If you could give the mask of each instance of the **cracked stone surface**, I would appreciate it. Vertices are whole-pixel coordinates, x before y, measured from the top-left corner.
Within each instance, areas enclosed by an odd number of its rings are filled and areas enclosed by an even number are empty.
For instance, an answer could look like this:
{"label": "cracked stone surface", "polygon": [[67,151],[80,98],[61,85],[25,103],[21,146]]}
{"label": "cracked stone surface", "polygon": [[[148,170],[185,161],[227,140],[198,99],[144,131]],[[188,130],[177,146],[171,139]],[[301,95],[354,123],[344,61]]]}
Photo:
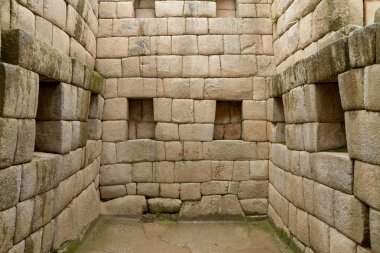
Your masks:
{"label": "cracked stone surface", "polygon": [[108,252],[117,253],[121,252],[130,253],[150,252],[161,253],[256,253],[287,253],[292,251],[283,243],[281,242],[271,230],[262,228],[248,223],[176,223],[163,222],[147,223],[143,223],[120,217],[100,217],[89,232],[76,252],[81,253],[89,252],[93,253]]}

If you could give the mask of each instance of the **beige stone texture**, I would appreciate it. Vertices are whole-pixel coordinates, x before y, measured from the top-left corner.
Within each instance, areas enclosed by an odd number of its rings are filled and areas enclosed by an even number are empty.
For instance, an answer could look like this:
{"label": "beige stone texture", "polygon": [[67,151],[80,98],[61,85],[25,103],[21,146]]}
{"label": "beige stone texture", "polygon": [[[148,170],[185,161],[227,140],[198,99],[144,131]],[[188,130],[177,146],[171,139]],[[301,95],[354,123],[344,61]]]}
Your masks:
{"label": "beige stone texture", "polygon": [[228,182],[226,181],[209,181],[211,182],[206,182],[201,184],[201,192],[202,196],[209,195],[223,195],[228,193]]}
{"label": "beige stone texture", "polygon": [[208,32],[208,22],[207,18],[186,18],[186,23],[185,25],[187,34],[195,34],[200,35],[207,34]]}
{"label": "beige stone texture", "polygon": [[182,201],[190,200],[200,200],[201,198],[201,184],[199,183],[182,183],[180,187],[180,197]]}
{"label": "beige stone texture", "polygon": [[263,141],[267,141],[267,134],[266,129],[267,131],[267,126],[266,121],[246,120],[243,121],[242,130],[242,134],[243,140],[248,141],[258,141],[256,142]]}
{"label": "beige stone texture", "polygon": [[252,78],[221,78],[223,79],[215,78],[210,79],[206,79],[205,82],[204,93],[205,99],[229,100],[238,100],[251,99],[253,93]]}
{"label": "beige stone texture", "polygon": [[311,152],[323,151],[337,149],[346,146],[346,138],[345,133],[348,135],[347,129],[344,129],[344,125],[340,123],[308,123],[304,125],[304,138],[305,136],[304,142],[305,150]]}
{"label": "beige stone texture", "polygon": [[372,252],[376,252],[379,251],[380,247],[379,243],[380,229],[379,231],[380,225],[380,212],[374,209],[370,209],[370,215],[369,219],[370,227],[370,238],[371,242]]}
{"label": "beige stone texture", "polygon": [[333,189],[323,185],[322,184],[314,183],[314,195],[313,199],[314,199],[315,214],[317,217],[331,226],[334,226],[334,191]]}
{"label": "beige stone texture", "polygon": [[356,160],[354,171],[354,192],[355,196],[364,202],[372,207],[379,209],[380,205],[379,184],[378,182],[379,178],[379,167],[375,165],[367,164]]}
{"label": "beige stone texture", "polygon": [[351,111],[345,113],[345,121],[346,125],[347,141],[348,151],[351,158],[361,160],[361,161],[375,164],[380,165],[380,159],[377,153],[379,145],[379,138],[374,137],[377,130],[380,122],[379,120],[378,113],[374,112],[358,111]]}
{"label": "beige stone texture", "polygon": [[203,36],[198,36],[198,40],[199,54],[204,55],[218,55],[223,54],[224,49],[223,44],[223,36],[221,35],[201,35]]}
{"label": "beige stone texture", "polygon": [[316,252],[330,252],[329,227],[328,225],[314,217],[315,216],[309,216],[310,241],[310,245],[314,250]]}
{"label": "beige stone texture", "polygon": [[203,158],[202,143],[200,142],[184,142],[183,147],[184,148],[183,155],[185,160],[202,160]]}
{"label": "beige stone texture", "polygon": [[193,35],[185,35],[181,36],[173,36],[172,39],[172,54],[177,55],[197,55],[198,53],[198,45],[197,36]]}
{"label": "beige stone texture", "polygon": [[100,186],[100,194],[101,198],[105,200],[118,198],[126,195],[127,193],[126,186],[124,185],[115,185],[111,186]]}
{"label": "beige stone texture", "polygon": [[155,163],[155,182],[164,183],[173,183],[174,181],[174,163],[172,162],[159,162]]}
{"label": "beige stone texture", "polygon": [[212,169],[211,174],[212,180],[232,180],[233,172],[233,162],[231,161],[212,161],[212,165],[211,163]]}
{"label": "beige stone texture", "polygon": [[245,120],[266,120],[267,118],[266,107],[266,102],[264,101],[257,101],[243,100],[242,105],[242,119]]}
{"label": "beige stone texture", "polygon": [[334,197],[334,211],[335,227],[341,232],[351,239],[360,244],[367,239],[367,227],[368,221],[368,209],[365,205],[352,195],[345,194],[335,190]]}
{"label": "beige stone texture", "polygon": [[109,185],[126,184],[132,182],[132,166],[129,164],[113,164],[115,165],[110,165],[102,166],[100,169],[100,184],[103,185]]}
{"label": "beige stone texture", "polygon": [[180,17],[183,15],[184,9],[184,1],[170,2],[162,1],[164,2],[159,2],[155,4],[155,7],[156,17]]}
{"label": "beige stone texture", "polygon": [[101,205],[101,212],[102,214],[113,215],[123,215],[131,217],[136,218],[140,217],[143,213],[143,212],[147,210],[147,203],[145,197],[141,196],[124,196],[126,197],[116,199],[106,202],[102,202]]}
{"label": "beige stone texture", "polygon": [[250,166],[249,161],[235,161],[234,163],[234,167],[232,180],[235,181],[245,181],[250,179]]}
{"label": "beige stone texture", "polygon": [[243,181],[241,182],[240,182],[238,195],[239,199],[263,198],[269,197],[268,196],[268,181]]}
{"label": "beige stone texture", "polygon": [[156,127],[155,130],[155,135],[157,140],[173,141],[178,140],[179,140],[180,136],[179,135],[178,124],[170,123],[163,123],[159,122]]}
{"label": "beige stone texture", "polygon": [[362,69],[355,69],[344,73],[338,76],[339,80],[339,90],[343,108],[344,110],[363,109],[364,107],[364,73]]}
{"label": "beige stone texture", "polygon": [[204,159],[216,160],[220,161],[231,160],[257,160],[257,147],[256,143],[245,142],[239,141],[230,140],[223,141],[203,142],[203,149]]}
{"label": "beige stone texture", "polygon": [[268,199],[264,199],[249,199],[241,200],[239,201],[241,206],[243,210],[246,215],[262,215],[267,214],[268,210]]}
{"label": "beige stone texture", "polygon": [[165,142],[165,146],[166,160],[171,161],[179,161],[183,159],[183,146],[181,142],[177,141],[173,141],[169,142]]}
{"label": "beige stone texture", "polygon": [[172,121],[178,123],[190,123],[194,122],[194,100],[188,99],[173,99],[172,106]]}
{"label": "beige stone texture", "polygon": [[221,62],[222,76],[225,77],[248,77],[257,74],[257,67],[256,58],[255,56],[245,55],[237,56],[239,55],[222,55],[221,58]]}
{"label": "beige stone texture", "polygon": [[194,55],[192,56],[184,56],[183,59],[183,65],[182,76],[185,77],[208,77],[209,75],[209,57],[205,56],[198,55]]}
{"label": "beige stone texture", "polygon": [[165,184],[161,183],[160,186],[160,196],[164,198],[168,198],[179,199],[180,195],[180,184],[175,184],[171,183],[169,184]]}
{"label": "beige stone texture", "polygon": [[356,243],[337,231],[336,229],[332,228],[330,228],[330,252],[345,253],[355,253],[356,251]]}
{"label": "beige stone texture", "polygon": [[194,119],[196,123],[214,123],[215,119],[216,101],[214,100],[194,100]]}
{"label": "beige stone texture", "polygon": [[312,172],[313,179],[319,182],[337,190],[350,194],[352,194],[353,186],[353,163],[347,154],[333,153],[315,153],[310,155],[310,164]]}
{"label": "beige stone texture", "polygon": [[97,56],[100,58],[116,58],[127,57],[128,55],[128,38],[117,37],[114,37],[110,38],[99,38],[97,41]]}
{"label": "beige stone texture", "polygon": [[213,139],[214,125],[212,124],[180,124],[179,127],[179,137],[181,141],[212,141]]}
{"label": "beige stone texture", "polygon": [[180,77],[182,72],[183,57],[175,55],[171,55],[169,56],[158,56],[157,59],[157,71],[158,77]]}
{"label": "beige stone texture", "polygon": [[148,197],[158,197],[159,195],[159,184],[157,183],[138,183],[137,186],[137,195],[140,195]]}
{"label": "beige stone texture", "polygon": [[364,105],[366,110],[374,111],[378,111],[380,110],[380,106],[377,97],[379,96],[379,92],[376,87],[378,86],[379,78],[378,73],[380,65],[371,65],[373,66],[369,66],[364,69]]}
{"label": "beige stone texture", "polygon": [[153,176],[154,174],[154,170],[153,166],[151,162],[144,162],[142,163],[136,163],[132,164],[132,178],[133,182],[140,183],[140,182],[143,183],[153,182],[154,180]]}
{"label": "beige stone texture", "polygon": [[209,161],[185,161],[183,162],[176,162],[175,165],[175,180],[176,182],[185,183],[189,182],[190,183],[197,183],[210,181],[211,177],[211,162]]}
{"label": "beige stone texture", "polygon": [[102,124],[102,133],[103,131],[102,137],[103,141],[110,142],[118,142],[127,140],[128,136],[128,125],[127,121],[123,120],[125,121],[103,121]]}

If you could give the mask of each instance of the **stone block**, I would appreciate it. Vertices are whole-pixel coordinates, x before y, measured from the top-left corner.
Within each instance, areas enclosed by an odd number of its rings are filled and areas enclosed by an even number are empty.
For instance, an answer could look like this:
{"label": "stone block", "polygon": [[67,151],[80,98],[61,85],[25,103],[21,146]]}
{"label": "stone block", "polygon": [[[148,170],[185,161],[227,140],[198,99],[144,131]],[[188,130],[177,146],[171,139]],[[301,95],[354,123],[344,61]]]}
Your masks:
{"label": "stone block", "polygon": [[106,142],[117,142],[126,141],[128,138],[128,122],[124,120],[125,121],[103,121],[102,124],[102,140]]}
{"label": "stone block", "polygon": [[193,200],[200,200],[201,198],[201,184],[199,183],[182,183],[180,187],[180,197],[182,201],[186,201],[186,200],[190,201]]}
{"label": "stone block", "polygon": [[370,236],[372,252],[378,252],[380,249],[379,241],[380,233],[380,212],[376,210],[371,208],[370,211],[370,216],[369,220],[370,226]]}
{"label": "stone block", "polygon": [[25,241],[25,249],[26,251],[35,252],[39,252],[41,249],[42,243],[43,229],[39,229],[39,230],[30,235]]}
{"label": "stone block", "polygon": [[203,35],[198,37],[199,54],[204,55],[219,55],[223,54],[224,50],[223,45],[223,36],[221,35]]}
{"label": "stone block", "polygon": [[185,183],[189,182],[190,183],[195,183],[206,182],[211,180],[211,162],[209,161],[186,161],[182,162],[176,162],[175,167],[175,182]]}
{"label": "stone block", "polygon": [[117,5],[117,17],[120,18],[134,18],[135,16],[135,12],[133,4],[133,2],[118,2]]}
{"label": "stone block", "polygon": [[214,180],[232,180],[233,172],[233,162],[231,161],[212,161],[211,165],[212,167],[211,176],[213,181]]}
{"label": "stone block", "polygon": [[376,65],[369,66],[364,69],[364,105],[366,109],[366,110],[375,111],[380,111],[380,105],[377,99],[376,99],[379,94],[380,94],[377,88],[380,78],[378,72],[380,68],[380,65],[376,64]]}
{"label": "stone block", "polygon": [[198,45],[197,36],[193,35],[185,35],[181,36],[173,36],[172,39],[172,54],[177,55],[197,55],[198,53]]}
{"label": "stone block", "polygon": [[155,129],[155,135],[157,140],[173,141],[178,140],[179,140],[179,135],[178,124],[170,123],[164,123],[158,122]]}
{"label": "stone block", "polygon": [[[109,38],[98,38],[97,41],[97,57],[102,58],[118,58],[127,57],[128,55],[128,38],[120,37],[113,37]],[[126,3],[121,3],[124,4]]]}
{"label": "stone block", "polygon": [[356,243],[337,231],[336,229],[332,228],[330,228],[330,252],[345,253],[355,253],[356,251]]}
{"label": "stone block", "polygon": [[353,163],[348,155],[343,153],[326,153],[314,153],[310,155],[310,164],[312,172],[313,178],[316,181],[337,190],[350,194],[352,194],[353,186]]}
{"label": "stone block", "polygon": [[75,176],[73,176],[61,182],[60,183],[54,190],[54,203],[53,212],[52,216],[54,217],[60,212],[71,202],[73,198],[75,193],[74,194],[75,185],[74,187],[75,181]]}
{"label": "stone block", "polygon": [[155,163],[155,182],[164,183],[173,183],[174,181],[174,163],[172,162],[159,162]]}
{"label": "stone block", "polygon": [[363,69],[354,69],[339,75],[338,77],[339,81],[339,89],[342,106],[345,111],[349,110],[353,110],[364,109],[364,73]]}
{"label": "stone block", "polygon": [[380,140],[375,136],[378,128],[380,124],[380,120],[379,113],[375,112],[357,111],[351,111],[345,113],[345,117],[347,140],[347,145],[349,154],[352,159],[357,159],[366,162],[374,164],[380,165],[380,157],[378,152],[380,145]]}
{"label": "stone block", "polygon": [[256,56],[244,55],[241,56],[237,55],[223,55],[222,54],[221,59],[222,77],[248,77],[257,74],[257,69]]}
{"label": "stone block", "polygon": [[[11,30],[2,33],[2,60],[11,64],[18,65],[41,75],[63,82],[69,83],[71,82],[72,70],[71,59],[59,51],[36,39],[27,33],[21,30]],[[63,15],[59,15],[57,16],[64,17]]]}
{"label": "stone block", "polygon": [[239,201],[241,206],[243,210],[246,215],[266,215],[268,212],[268,199],[264,198],[265,199],[259,199],[261,198],[257,199],[247,199],[241,200]]}
{"label": "stone block", "polygon": [[214,123],[215,119],[216,101],[214,100],[194,100],[194,118],[196,123]]}
{"label": "stone block", "polygon": [[122,67],[123,77],[139,77],[141,76],[140,67],[140,61],[139,57],[130,57],[122,59]]}
{"label": "stone block", "polygon": [[285,123],[274,123],[268,122],[267,125],[267,133],[268,141],[272,142],[273,143],[284,143],[286,142],[285,137]]}
{"label": "stone block", "polygon": [[379,180],[380,170],[379,166],[369,164],[358,161],[355,162],[354,177],[354,195],[361,200],[372,207],[380,210],[380,193],[379,186],[380,188]]}
{"label": "stone block", "polygon": [[42,241],[41,246],[41,252],[43,253],[47,253],[51,250],[54,237],[54,228],[55,224],[54,219],[53,221],[46,225],[43,229]]}
{"label": "stone block", "polygon": [[235,161],[234,163],[234,167],[232,180],[235,181],[245,181],[250,179],[250,162],[248,161]]}
{"label": "stone block", "polygon": [[185,77],[208,77],[209,75],[209,58],[208,56],[194,55],[192,56],[184,56],[183,59],[183,65],[182,76]]}
{"label": "stone block", "polygon": [[165,78],[170,77],[174,77],[176,78],[181,77],[182,69],[182,56],[171,55],[169,56],[158,56],[157,59],[157,71],[158,77],[162,77]]}
{"label": "stone block", "polygon": [[268,198],[268,181],[242,181],[239,186],[238,198],[241,199],[264,198]]}
{"label": "stone block", "polygon": [[102,166],[100,169],[100,184],[103,185],[111,185],[126,184],[132,182],[132,166],[129,164],[116,164],[114,165],[110,165]]}
{"label": "stone block", "polygon": [[183,146],[181,142],[173,141],[171,142],[165,142],[165,146],[166,160],[173,161],[179,161],[183,159]]}
{"label": "stone block", "polygon": [[346,146],[346,138],[345,133],[348,133],[345,130],[344,125],[340,123],[308,123],[304,125],[304,130],[305,138],[304,140],[305,150],[311,152],[316,152],[321,151],[332,150],[340,148]]}
{"label": "stone block", "polygon": [[124,185],[113,185],[111,186],[100,186],[100,195],[103,200],[113,199],[125,196],[127,193],[126,186]]}
{"label": "stone block", "polygon": [[141,163],[136,163],[132,164],[132,178],[133,182],[140,183],[140,182],[143,183],[153,182],[154,180],[153,176],[154,174],[153,166],[151,162],[145,162]]}
{"label": "stone block", "polygon": [[359,244],[364,243],[368,238],[368,232],[367,228],[368,220],[368,209],[365,205],[352,195],[346,194],[335,190],[334,197],[334,211],[335,227],[341,232],[354,241]]}
{"label": "stone block", "polygon": [[122,63],[121,59],[97,59],[96,62],[96,69],[106,78],[111,78],[122,77]]}
{"label": "stone block", "polygon": [[201,160],[203,159],[203,155],[202,144],[201,142],[184,142],[183,149],[183,155],[185,160]]}
{"label": "stone block", "polygon": [[266,129],[267,131],[267,125],[266,121],[246,120],[243,121],[242,130],[242,136],[244,141],[254,141],[258,142],[263,141],[267,141],[267,134]]}
{"label": "stone block", "polygon": [[158,197],[159,195],[159,184],[157,183],[138,183],[137,186],[137,195],[140,195],[148,197]]}
{"label": "stone block", "polygon": [[329,234],[329,226],[323,222],[313,216],[309,216],[310,241],[310,245],[314,250],[316,252],[329,252],[330,247]]}
{"label": "stone block", "polygon": [[242,105],[242,119],[245,120],[265,120],[267,119],[266,106],[266,102],[264,101],[257,101],[243,100]]}
{"label": "stone block", "polygon": [[182,201],[178,199],[160,198],[152,198],[148,200],[148,208],[150,213],[177,213],[179,212],[181,207]]}
{"label": "stone block", "polygon": [[12,165],[15,157],[15,153],[17,145],[17,135],[18,137],[17,128],[18,122],[16,119],[12,119],[0,118],[0,143],[2,147],[6,147],[1,149],[0,154],[0,168],[4,168],[9,166]]}
{"label": "stone block", "polygon": [[212,181],[208,182],[205,182],[201,184],[201,192],[202,196],[209,195],[224,195],[228,193],[228,182],[226,181]]}
{"label": "stone block", "polygon": [[257,144],[248,142],[236,141],[230,140],[232,141],[223,141],[203,142],[203,151],[204,159],[211,160],[223,161],[228,160],[232,161],[237,160],[243,161],[246,160],[257,160]]}
{"label": "stone block", "polygon": [[281,97],[276,97],[278,98],[270,98],[267,102],[266,104],[267,106],[266,110],[267,114],[267,119],[272,122],[285,122],[284,112],[284,108],[283,101]]}
{"label": "stone block", "polygon": [[172,108],[172,121],[178,123],[189,123],[194,122],[194,101],[191,99],[173,99]]}
{"label": "stone block", "polygon": [[1,212],[0,213],[0,221],[1,219],[0,225],[2,233],[1,232],[0,236],[2,243],[0,247],[1,251],[5,252],[11,249],[13,245],[13,237],[15,233],[16,212],[16,208],[14,207]]}
{"label": "stone block", "polygon": [[104,142],[102,143],[101,158],[101,163],[104,164],[108,164],[115,163],[117,162],[116,155],[116,144],[114,143],[108,143]]}
{"label": "stone block", "polygon": [[38,75],[32,72],[17,66],[1,63],[0,66],[0,92],[1,96],[0,101],[0,117],[17,118],[32,118],[36,117],[38,97]]}
{"label": "stone block", "polygon": [[179,127],[179,136],[181,141],[212,141],[213,139],[214,125],[212,124],[180,124]]}
{"label": "stone block", "polygon": [[35,149],[39,151],[58,153],[62,154],[67,153],[71,150],[72,126],[71,122],[65,121],[37,121],[36,128],[36,134]]}
{"label": "stone block", "polygon": [[304,131],[305,125],[301,124],[286,124],[285,129],[285,134],[286,144],[289,149],[296,150],[304,150],[305,148],[305,141],[307,140],[304,140],[305,136],[304,135]]}
{"label": "stone block", "polygon": [[54,190],[50,190],[50,191],[40,194],[35,197],[33,214],[32,221],[32,231],[36,231],[36,230],[50,222],[52,218],[54,205]]}
{"label": "stone block", "polygon": [[320,219],[325,222],[331,226],[334,226],[334,191],[333,189],[318,183],[314,183],[314,198],[313,196],[314,201],[315,213],[316,217]]}
{"label": "stone block", "polygon": [[128,196],[129,195],[136,195],[137,193],[137,184],[135,183],[128,183],[126,186]]}
{"label": "stone block", "polygon": [[101,205],[101,213],[107,215],[122,215],[134,218],[140,218],[145,210],[146,212],[147,210],[147,202],[144,196],[124,196],[126,197],[119,198],[106,202],[102,202]]}
{"label": "stone block", "polygon": [[17,243],[19,242],[28,236],[31,232],[31,226],[33,216],[34,204],[34,199],[28,199],[28,200],[21,202],[17,204],[17,212],[15,218],[15,233],[14,242]]}
{"label": "stone block", "polygon": [[19,164],[28,162],[32,160],[34,148],[36,127],[35,120],[18,120],[17,125],[17,144],[14,159],[13,164]]}
{"label": "stone block", "polygon": [[111,99],[106,99],[104,104],[103,115],[103,120],[127,120],[128,118],[128,100],[125,98],[113,98]]}
{"label": "stone block", "polygon": [[169,183],[171,184],[160,184],[160,196],[164,198],[167,198],[178,199],[180,195],[180,184],[175,184]]}
{"label": "stone block", "polygon": [[376,31],[379,27],[376,25],[372,25],[354,32],[348,38],[349,51],[350,59],[350,63],[352,68],[358,68],[367,66],[375,63],[376,53]]}
{"label": "stone block", "polygon": [[[128,45],[129,47],[128,52],[129,56],[135,56],[150,55],[150,41],[148,37],[131,37],[133,38],[129,38]],[[142,59],[141,57],[140,61]]]}
{"label": "stone block", "polygon": [[313,31],[312,36],[314,41],[322,37],[327,33],[331,31],[335,31],[349,24],[359,25],[363,25],[363,2],[354,0],[346,1],[340,1],[322,0],[320,4],[318,4],[313,15]]}
{"label": "stone block", "polygon": [[207,18],[186,18],[186,25],[185,23],[186,30],[186,34],[193,34],[200,35],[207,34],[208,32],[208,22]]}
{"label": "stone block", "polygon": [[303,243],[307,245],[309,245],[310,242],[309,237],[309,214],[299,209],[297,209],[297,217],[296,234],[297,238]]}
{"label": "stone block", "polygon": [[226,100],[235,100],[252,99],[253,89],[252,82],[252,78],[224,78],[220,79],[216,78],[206,79],[205,84],[204,91],[204,95],[205,99]]}
{"label": "stone block", "polygon": [[165,97],[180,98],[189,98],[190,96],[190,80],[188,79],[174,78],[172,79],[164,79],[164,89]]}
{"label": "stone block", "polygon": [[163,143],[150,140],[132,140],[125,142],[120,142],[116,144],[117,153],[117,160],[119,163],[141,162],[155,161],[158,159],[162,159],[163,153],[162,155]]}

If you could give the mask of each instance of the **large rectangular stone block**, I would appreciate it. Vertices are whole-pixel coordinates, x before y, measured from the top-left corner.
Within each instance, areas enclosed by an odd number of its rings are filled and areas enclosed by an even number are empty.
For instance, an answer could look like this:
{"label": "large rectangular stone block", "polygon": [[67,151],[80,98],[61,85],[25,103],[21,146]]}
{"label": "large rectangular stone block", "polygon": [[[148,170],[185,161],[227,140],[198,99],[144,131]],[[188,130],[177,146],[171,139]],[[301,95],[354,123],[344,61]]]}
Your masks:
{"label": "large rectangular stone block", "polygon": [[1,147],[0,154],[0,168],[4,168],[9,166],[13,164],[16,149],[17,145],[17,139],[18,121],[15,119],[0,118],[0,144],[2,148]]}
{"label": "large rectangular stone block", "polygon": [[98,38],[97,41],[97,57],[102,58],[118,58],[127,57],[128,55],[128,38],[120,37],[113,37],[109,38]]}
{"label": "large rectangular stone block", "polygon": [[172,121],[176,123],[190,123],[194,122],[194,100],[190,99],[173,99],[172,106]]}
{"label": "large rectangular stone block", "polygon": [[2,59],[5,61],[15,65],[19,65],[24,68],[53,79],[69,83],[71,82],[72,70],[71,59],[67,56],[44,43],[34,38],[30,35],[20,30],[11,30],[2,33]]}
{"label": "large rectangular stone block", "polygon": [[308,123],[304,125],[304,140],[305,150],[311,152],[315,152],[322,151],[331,150],[343,147],[346,145],[346,140],[344,124],[340,123]]}
{"label": "large rectangular stone block", "polygon": [[376,53],[376,30],[378,29],[378,25],[372,25],[361,29],[360,29],[349,36],[348,41],[349,45],[350,63],[352,68],[364,67],[375,63]]}
{"label": "large rectangular stone block", "polygon": [[363,69],[355,69],[346,72],[338,76],[339,84],[339,90],[343,109],[345,110],[364,109],[364,73]]}
{"label": "large rectangular stone block", "polygon": [[170,123],[164,123],[158,122],[155,129],[155,136],[157,140],[173,141],[178,140],[179,140],[180,137],[179,136],[178,124]]}
{"label": "large rectangular stone block", "polygon": [[241,199],[263,198],[267,198],[268,196],[268,186],[269,182],[267,181],[241,181],[239,185],[238,198]]}
{"label": "large rectangular stone block", "polygon": [[255,143],[239,141],[235,141],[231,140],[232,141],[224,140],[226,141],[221,141],[203,142],[203,149],[204,159],[211,160],[220,160],[218,161],[229,160],[233,161],[236,160],[257,160],[257,144]]}
{"label": "large rectangular stone block", "polygon": [[38,75],[32,72],[17,66],[4,63],[0,63],[0,116],[12,118],[32,118],[36,117],[38,97]]}
{"label": "large rectangular stone block", "polygon": [[162,155],[163,143],[150,140],[132,140],[125,142],[120,142],[116,144],[117,154],[117,162],[127,162],[129,163],[134,162],[141,162],[156,161],[156,159],[162,160]]}
{"label": "large rectangular stone block", "polygon": [[72,127],[71,122],[67,121],[37,121],[36,128],[36,137],[35,146],[36,150],[45,152],[49,152],[63,154],[67,153],[71,151]]}
{"label": "large rectangular stone block", "polygon": [[209,161],[187,161],[183,162],[176,162],[175,165],[175,182],[185,183],[189,183],[206,182],[211,180],[211,162]]}
{"label": "large rectangular stone block", "polygon": [[320,183],[324,184],[334,189],[350,194],[352,194],[353,188],[353,162],[347,154],[343,153],[329,153],[312,153],[310,156],[310,163],[313,179]]}
{"label": "large rectangular stone block", "polygon": [[214,79],[206,79],[205,84],[204,91],[204,95],[205,99],[229,100],[237,100],[252,99],[253,91],[253,87],[252,78],[224,78],[220,79],[219,77]]}
{"label": "large rectangular stone block", "polygon": [[1,212],[0,213],[0,220],[2,221],[0,224],[0,231],[2,231],[0,234],[0,239],[2,242],[0,246],[0,250],[3,252],[6,252],[12,248],[13,244],[13,238],[15,233],[16,213],[16,208],[14,207]]}
{"label": "large rectangular stone block", "polygon": [[116,164],[114,165],[110,165],[102,166],[100,169],[100,184],[103,185],[113,185],[126,184],[132,182],[132,168],[130,164]]}
{"label": "large rectangular stone block", "polygon": [[329,235],[329,226],[323,222],[313,216],[309,216],[310,241],[310,245],[315,251],[316,252],[324,253],[328,253],[330,248]]}
{"label": "large rectangular stone block", "polygon": [[179,127],[179,136],[181,141],[212,141],[213,139],[214,125],[212,124],[180,124]]}
{"label": "large rectangular stone block", "polygon": [[155,7],[156,17],[181,17],[183,16],[184,8],[184,1],[177,1],[173,2],[167,1],[157,1],[159,2],[155,3]]}
{"label": "large rectangular stone block", "polygon": [[194,55],[192,56],[184,56],[183,59],[183,63],[182,76],[185,77],[208,77],[209,75],[209,58],[208,56]]}
{"label": "large rectangular stone block", "polygon": [[352,195],[346,194],[335,190],[334,197],[334,213],[335,227],[341,232],[354,241],[359,244],[366,243],[368,240],[368,215],[369,211],[367,206],[366,206],[360,201]]}
{"label": "large rectangular stone block", "polygon": [[364,69],[364,105],[366,109],[366,110],[375,111],[380,111],[380,104],[377,98],[380,94],[380,92],[378,88],[380,81],[379,68],[380,70],[380,64],[376,64],[376,65],[369,66]]}
{"label": "large rectangular stone block", "polygon": [[375,164],[380,165],[380,139],[376,135],[380,126],[380,114],[376,112],[358,111],[351,111],[349,112],[345,112],[345,119],[346,125],[347,141],[348,151],[351,158],[361,160],[361,161]]}
{"label": "large rectangular stone block", "polygon": [[254,141],[258,142],[263,141],[267,141],[267,134],[266,129],[267,131],[266,124],[267,126],[266,121],[250,120],[244,120],[242,126],[242,137],[244,141]]}
{"label": "large rectangular stone block", "polygon": [[370,212],[370,221],[369,219],[370,227],[370,235],[372,252],[380,252],[380,245],[379,241],[380,235],[380,212],[374,209],[371,209]]}
{"label": "large rectangular stone block", "polygon": [[256,56],[248,55],[222,55],[221,58],[222,77],[249,77],[254,75],[257,74],[257,67]]}
{"label": "large rectangular stone block", "polygon": [[334,189],[328,187],[324,185],[318,183],[314,183],[314,199],[315,213],[316,217],[320,219],[325,222],[331,226],[334,226]]}
{"label": "large rectangular stone block", "polygon": [[357,160],[355,161],[354,176],[354,195],[362,201],[374,208],[380,209],[380,166],[368,164]]}

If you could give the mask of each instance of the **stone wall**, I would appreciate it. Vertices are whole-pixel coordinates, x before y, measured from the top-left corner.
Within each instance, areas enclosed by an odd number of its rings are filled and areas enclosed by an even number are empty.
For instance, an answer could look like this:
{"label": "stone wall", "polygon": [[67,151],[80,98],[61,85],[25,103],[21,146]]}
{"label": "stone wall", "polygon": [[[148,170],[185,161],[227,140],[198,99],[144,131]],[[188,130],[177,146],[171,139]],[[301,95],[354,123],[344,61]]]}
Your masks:
{"label": "stone wall", "polygon": [[99,194],[98,190],[101,146],[101,123],[103,102],[102,91],[103,78],[93,70],[95,66],[98,5],[96,1],[26,1],[3,0],[0,5],[1,43],[0,74],[0,246],[0,252],[49,252],[58,248],[64,243],[78,238],[99,214]]}
{"label": "stone wall", "polygon": [[286,144],[279,143],[280,140],[273,139],[270,149],[269,176],[269,203],[268,214],[273,223],[292,239],[293,243],[306,252],[379,252],[379,208],[377,204],[379,197],[378,165],[379,149],[378,137],[379,131],[378,95],[375,87],[378,80],[379,25],[375,24],[358,30],[345,36],[341,36],[342,30],[338,31],[333,36],[342,37],[309,57],[296,63],[280,74],[274,76],[270,91],[271,101],[283,101],[284,108],[277,106],[270,114],[278,115],[285,112],[285,125]]}
{"label": "stone wall", "polygon": [[[237,2],[236,12],[227,1],[201,1],[154,1],[155,18],[133,18],[141,13],[139,9],[135,10],[132,2],[101,2],[99,10],[99,34],[96,67],[106,77],[105,100],[102,126],[103,132],[102,163],[100,181],[101,199],[108,200],[128,195],[142,195],[148,198],[168,198],[186,201],[199,201],[205,195],[235,195],[242,202],[244,211],[248,214],[266,214],[268,181],[268,146],[266,132],[266,78],[274,72],[272,42],[272,25],[269,19],[271,5],[266,1],[255,3]],[[221,15],[230,17],[216,18]]]}

